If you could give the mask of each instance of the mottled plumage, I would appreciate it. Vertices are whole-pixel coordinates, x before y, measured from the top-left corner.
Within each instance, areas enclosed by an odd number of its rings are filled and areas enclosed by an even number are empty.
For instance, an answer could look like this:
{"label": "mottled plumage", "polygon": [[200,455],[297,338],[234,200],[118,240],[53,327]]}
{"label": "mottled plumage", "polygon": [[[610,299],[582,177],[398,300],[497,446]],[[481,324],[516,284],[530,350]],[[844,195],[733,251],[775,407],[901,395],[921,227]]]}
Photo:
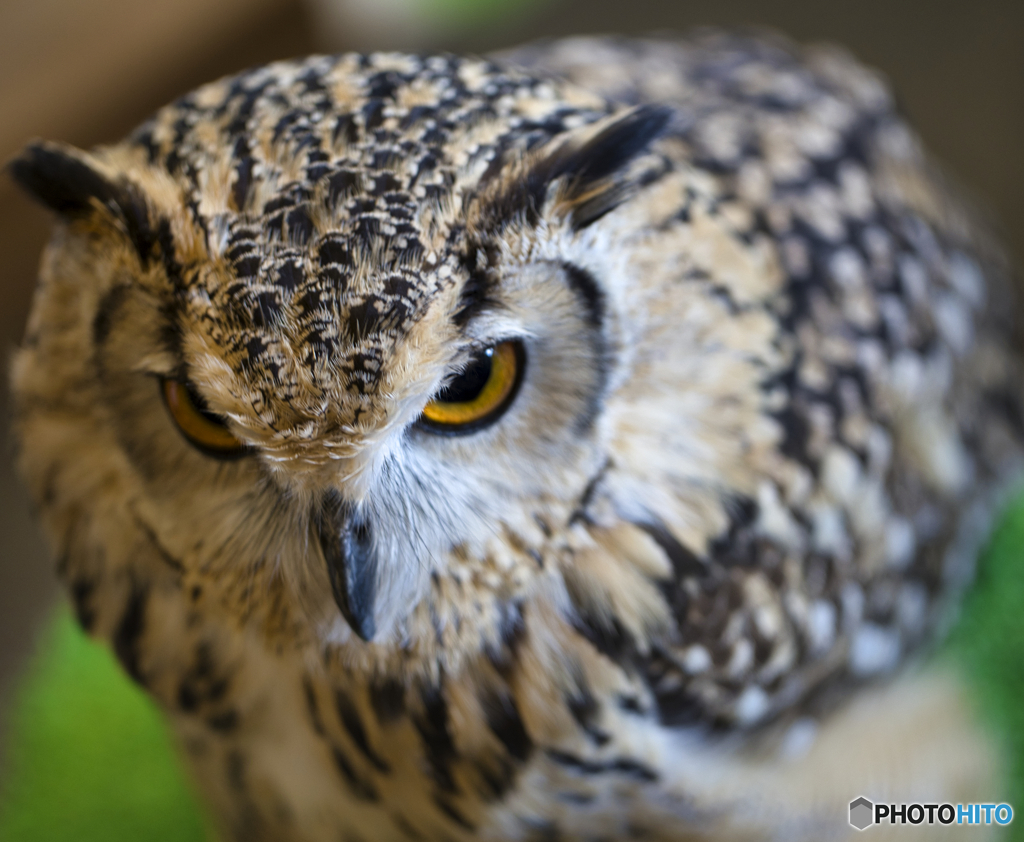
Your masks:
{"label": "mottled plumage", "polygon": [[[110,642],[124,668],[163,705],[226,834],[236,839],[826,839],[846,834],[846,803],[857,795],[961,801],[993,796],[996,754],[970,718],[955,677],[913,673],[882,683],[943,629],[966,583],[993,504],[1021,467],[1020,372],[1009,341],[1008,271],[998,249],[926,159],[879,78],[835,49],[803,50],[765,38],[706,33],[683,41],[565,40],[482,60],[385,54],[318,57],[270,65],[206,86],[166,107],[121,144],[86,153],[55,144],[34,144],[11,167],[15,178],[63,217],[44,260],[35,306],[13,373],[23,470],[53,532],[82,626]],[[465,432],[425,423],[424,406],[466,389],[483,348],[514,348],[516,378],[499,408]],[[237,448],[193,447],[168,382],[212,425]]]}

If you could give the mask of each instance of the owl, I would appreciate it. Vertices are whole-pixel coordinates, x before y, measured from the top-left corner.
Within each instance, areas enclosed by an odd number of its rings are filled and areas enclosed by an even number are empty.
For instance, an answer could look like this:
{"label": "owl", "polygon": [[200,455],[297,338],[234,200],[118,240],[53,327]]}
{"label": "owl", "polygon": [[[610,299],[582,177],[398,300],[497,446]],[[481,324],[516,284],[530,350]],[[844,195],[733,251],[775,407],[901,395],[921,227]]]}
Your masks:
{"label": "owl", "polygon": [[965,802],[994,796],[999,752],[971,718],[959,678],[920,661],[953,617],[990,517],[1022,466],[1021,370],[1010,344],[1009,270],[998,247],[924,154],[880,78],[837,49],[802,49],[773,36],[705,32],[672,40],[570,39],[480,59],[394,54],[320,56],[268,65],[205,86],[166,107],[119,144],[90,151],[39,141],[9,165],[14,179],[58,216],[12,381],[22,470],[51,534],[79,622],[162,707],[226,840],[816,840],[845,838],[851,798]]}

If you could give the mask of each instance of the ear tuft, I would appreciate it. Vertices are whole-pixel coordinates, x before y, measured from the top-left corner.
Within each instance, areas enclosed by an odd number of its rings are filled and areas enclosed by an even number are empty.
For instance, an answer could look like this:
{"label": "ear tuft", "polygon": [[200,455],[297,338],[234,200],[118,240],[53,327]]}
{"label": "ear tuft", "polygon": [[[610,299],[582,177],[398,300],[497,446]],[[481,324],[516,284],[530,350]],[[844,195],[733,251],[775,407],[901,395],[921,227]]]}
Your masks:
{"label": "ear tuft", "polygon": [[645,151],[653,141],[663,133],[672,116],[672,111],[668,107],[647,105],[629,111],[580,145],[560,149],[553,156],[553,163],[561,175],[569,177],[560,201],[570,214],[573,226],[578,231],[596,221],[623,202],[637,185],[625,175],[625,170],[634,159]]}
{"label": "ear tuft", "polygon": [[62,216],[71,217],[86,215],[93,209],[93,199],[105,205],[116,204],[116,191],[113,184],[88,163],[84,153],[67,145],[45,142],[35,142],[25,148],[21,155],[8,164],[8,169],[16,183],[39,202]]}
{"label": "ear tuft", "polygon": [[504,180],[495,181],[483,195],[478,216],[482,227],[499,226],[518,215],[525,215],[527,220],[535,221],[553,183],[559,183],[558,205],[570,218],[575,230],[586,227],[623,202],[637,185],[627,174],[629,164],[665,131],[673,115],[672,109],[663,106],[645,105],[607,118],[598,125],[588,125],[555,139],[553,143],[507,169]]}
{"label": "ear tuft", "polygon": [[608,178],[624,168],[662,133],[671,119],[672,109],[663,106],[645,105],[626,112],[581,144],[566,144],[558,148],[544,164],[550,181],[564,176],[572,179],[570,194],[586,194],[600,181]]}
{"label": "ear tuft", "polygon": [[84,217],[95,211],[97,204],[108,208],[122,224],[143,259],[148,258],[154,239],[144,198],[136,188],[124,181],[115,182],[98,170],[87,153],[65,144],[42,141],[29,144],[20,155],[8,164],[8,170],[15,182],[40,203],[68,219]]}

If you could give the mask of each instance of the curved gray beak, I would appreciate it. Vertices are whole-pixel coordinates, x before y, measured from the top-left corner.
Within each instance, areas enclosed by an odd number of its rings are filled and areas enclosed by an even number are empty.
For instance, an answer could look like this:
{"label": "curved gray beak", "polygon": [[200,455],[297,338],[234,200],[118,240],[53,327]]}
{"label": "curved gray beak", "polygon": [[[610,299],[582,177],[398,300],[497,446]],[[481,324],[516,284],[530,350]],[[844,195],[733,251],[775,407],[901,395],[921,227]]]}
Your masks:
{"label": "curved gray beak", "polygon": [[374,612],[377,588],[377,562],[370,523],[354,512],[337,491],[331,490],[324,497],[314,519],[328,571],[334,598],[342,614],[354,632],[366,641],[371,641],[376,631]]}

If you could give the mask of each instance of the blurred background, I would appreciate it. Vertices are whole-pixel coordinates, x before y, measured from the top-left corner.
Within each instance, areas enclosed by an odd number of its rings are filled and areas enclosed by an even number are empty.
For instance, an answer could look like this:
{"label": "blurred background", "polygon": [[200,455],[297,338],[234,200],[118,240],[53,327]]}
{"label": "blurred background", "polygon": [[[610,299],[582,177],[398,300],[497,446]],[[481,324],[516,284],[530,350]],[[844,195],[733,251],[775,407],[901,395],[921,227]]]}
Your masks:
{"label": "blurred background", "polygon": [[[270,60],[320,51],[399,49],[480,53],[533,39],[578,33],[682,31],[698,25],[772,27],[802,42],[827,40],[842,43],[889,78],[904,109],[933,153],[990,212],[1020,266],[1024,257],[1024,3],[1019,0],[760,0],[308,0],[2,0],[0,14],[0,161],[7,161],[33,136],[63,140],[84,147],[115,141],[169,99],[215,77]],[[13,472],[7,420],[6,360],[22,335],[40,253],[49,232],[50,219],[0,175],[0,443],[0,718],[12,684],[58,594],[49,551]]]}

